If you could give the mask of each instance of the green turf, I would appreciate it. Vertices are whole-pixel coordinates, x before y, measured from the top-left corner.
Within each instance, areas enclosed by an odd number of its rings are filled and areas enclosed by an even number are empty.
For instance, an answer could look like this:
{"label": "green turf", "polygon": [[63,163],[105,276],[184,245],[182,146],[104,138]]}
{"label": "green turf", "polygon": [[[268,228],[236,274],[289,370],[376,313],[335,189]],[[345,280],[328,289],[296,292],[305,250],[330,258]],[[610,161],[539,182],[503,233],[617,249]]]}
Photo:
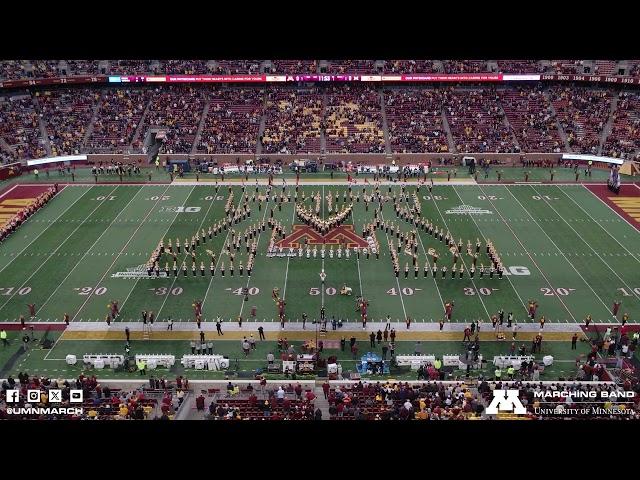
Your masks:
{"label": "green turf", "polygon": [[[259,236],[259,253],[252,277],[228,274],[228,258],[219,254],[228,232],[224,232],[205,244],[227,268],[226,277],[209,275],[209,257],[201,247],[196,262],[205,261],[206,277],[192,277],[190,267],[187,277],[127,279],[111,277],[115,273],[144,264],[161,238],[184,238],[222,218],[229,187],[221,187],[216,195],[214,186],[124,185],[98,185],[69,187],[2,244],[0,254],[0,319],[12,321],[28,313],[26,305],[34,302],[38,308],[37,321],[60,321],[66,311],[74,321],[103,320],[111,300],[120,301],[122,320],[139,320],[141,309],[153,310],[160,319],[170,316],[177,321],[193,321],[193,300],[204,300],[204,319],[248,317],[252,306],[257,308],[257,321],[271,321],[278,316],[270,292],[276,286],[287,300],[287,316],[295,322],[304,312],[311,318],[317,317],[323,300],[329,315],[357,322],[354,296],[362,293],[370,302],[369,319],[383,319],[388,313],[395,322],[409,316],[416,321],[439,321],[443,312],[443,302],[455,300],[454,323],[481,317],[485,321],[500,308],[513,312],[520,322],[526,321],[525,303],[532,298],[540,304],[538,312],[552,322],[580,322],[590,313],[595,321],[613,321],[609,312],[615,298],[623,300],[622,312],[629,312],[632,324],[640,319],[640,275],[640,234],[582,186],[524,185],[435,186],[433,198],[423,186],[419,192],[423,216],[449,229],[457,240],[492,239],[507,266],[525,266],[531,275],[511,275],[501,279],[459,279],[423,278],[426,249],[435,248],[440,254],[439,265],[451,266],[451,258],[443,243],[420,231],[419,278],[394,277],[383,230],[376,234],[382,250],[380,258],[324,259],[327,278],[323,294],[311,295],[320,285],[321,258],[265,258],[270,230]],[[284,203],[281,211],[271,202],[263,202],[261,211],[253,201],[251,218],[233,227],[238,233],[268,217],[273,207],[275,216],[290,232],[295,203]],[[362,202],[354,204],[353,219],[356,233],[372,218],[373,206],[366,212]],[[469,216],[445,213],[463,204],[490,210],[495,213]],[[383,207],[383,216],[407,231],[412,227],[395,217],[390,201]],[[301,186],[308,198],[314,191],[343,193],[346,187]],[[352,298],[333,294],[345,283],[354,289]],[[195,213],[175,213],[170,207],[200,207]],[[252,291],[247,303],[237,292],[247,285]],[[234,186],[234,203],[241,202],[242,187]],[[244,247],[236,256],[245,264],[247,257]],[[400,252],[401,269],[410,258]],[[480,262],[488,264],[484,249]],[[251,186],[246,195],[255,193]]]}

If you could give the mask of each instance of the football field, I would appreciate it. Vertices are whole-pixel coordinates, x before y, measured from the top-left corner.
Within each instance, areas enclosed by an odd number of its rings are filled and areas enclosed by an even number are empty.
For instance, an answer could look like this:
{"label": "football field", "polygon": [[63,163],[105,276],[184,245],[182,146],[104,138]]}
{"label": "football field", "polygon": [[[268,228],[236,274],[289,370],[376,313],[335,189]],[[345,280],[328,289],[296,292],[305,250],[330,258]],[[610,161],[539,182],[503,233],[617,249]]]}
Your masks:
{"label": "football field", "polygon": [[[185,253],[184,240],[223,219],[228,198],[236,206],[249,199],[250,217],[232,226],[238,236],[271,217],[282,224],[287,238],[302,223],[295,215],[295,185],[288,184],[283,192],[293,200],[281,203],[263,199],[266,186],[238,185],[172,184],[155,185],[74,185],[65,187],[58,196],[0,245],[0,322],[18,322],[21,314],[31,323],[27,304],[36,304],[35,322],[62,322],[66,312],[72,322],[104,322],[111,301],[119,302],[120,315],[115,322],[139,322],[142,310],[153,311],[157,321],[194,322],[194,301],[202,301],[203,321],[235,321],[240,315],[245,322],[278,322],[278,312],[271,293],[275,287],[286,302],[287,322],[300,322],[304,312],[311,322],[325,305],[327,317],[359,323],[355,298],[361,294],[369,303],[368,320],[378,322],[390,315],[393,322],[440,322],[446,302],[455,302],[452,323],[467,323],[476,318],[486,323],[501,307],[520,323],[532,322],[526,317],[528,301],[538,302],[537,316],[553,323],[582,323],[588,314],[598,323],[618,323],[627,312],[631,324],[640,320],[640,236],[637,227],[640,187],[626,184],[618,200],[599,185],[529,185],[435,184],[432,195],[425,186],[407,185],[406,192],[417,197],[421,215],[465,245],[482,242],[478,264],[489,265],[484,243],[491,239],[506,268],[505,278],[469,277],[470,256],[462,254],[456,268],[464,267],[464,278],[451,278],[452,255],[444,243],[418,228],[418,277],[404,248],[399,252],[400,278],[395,277],[387,244],[392,235],[379,228],[375,233],[381,256],[337,253],[339,241],[350,243],[353,235],[362,237],[363,226],[374,221],[375,202],[366,206],[361,196],[373,193],[372,185],[354,185],[351,192],[359,196],[341,234],[321,259],[321,244],[316,245],[316,256],[284,248],[282,256],[267,257],[271,231],[268,227],[257,236],[257,255],[251,277],[238,271],[240,261],[246,266],[248,255],[243,242],[236,255],[234,276],[222,247],[233,235],[229,228],[196,247],[196,276],[192,274],[190,253]],[[347,183],[300,185],[297,199],[309,208],[316,208],[315,194],[320,194],[319,217],[328,218],[330,205],[339,209],[349,203]],[[160,264],[162,276],[148,276],[145,264],[162,239],[184,245],[178,255],[179,275],[164,276],[165,260],[171,269],[174,260],[163,255]],[[392,201],[385,202],[380,217],[405,233],[416,228],[396,216]],[[400,195],[401,186],[379,186],[384,196]],[[437,275],[432,276],[430,248],[439,254]],[[622,301],[617,320],[611,315],[612,303]],[[215,253],[215,276],[210,273],[211,257],[207,250]],[[276,181],[272,193],[280,196],[283,186]],[[344,284],[352,289],[352,295],[339,295]],[[404,266],[409,262],[409,275],[405,279]],[[326,279],[323,285],[319,273],[324,269]],[[249,289],[246,301],[241,289]],[[446,265],[445,279],[439,269]],[[424,277],[425,262],[430,269]],[[182,263],[188,267],[184,277]]]}

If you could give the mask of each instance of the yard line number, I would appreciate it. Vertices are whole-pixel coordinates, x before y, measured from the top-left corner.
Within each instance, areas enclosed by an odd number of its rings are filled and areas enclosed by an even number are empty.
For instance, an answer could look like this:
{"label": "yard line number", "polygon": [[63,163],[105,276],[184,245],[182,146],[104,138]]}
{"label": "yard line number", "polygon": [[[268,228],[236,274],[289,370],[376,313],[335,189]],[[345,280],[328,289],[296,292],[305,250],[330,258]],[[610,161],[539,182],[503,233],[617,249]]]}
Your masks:
{"label": "yard line number", "polygon": [[[149,290],[154,292],[155,294],[156,295],[161,296],[166,295],[169,290],[167,287],[159,287],[155,288],[150,288]],[[176,287],[170,290],[171,295],[177,296],[183,293],[183,288],[181,287]]]}
{"label": "yard line number", "polygon": [[79,292],[77,294],[86,296],[90,295],[92,291],[96,295],[103,295],[107,292],[107,288],[105,287],[96,287],[94,292],[94,287],[88,286],[84,287],[79,287],[72,289]]}
{"label": "yard line number", "polygon": [[485,287],[478,288],[478,289],[471,287],[466,287],[463,289],[465,295],[470,296],[476,295],[478,293],[481,295],[487,296],[492,294],[494,290],[499,290]]}
{"label": "yard line number", "polygon": [[112,201],[116,199],[116,196],[97,196],[95,199],[95,200],[100,201],[109,200],[107,201]]}
{"label": "yard line number", "polygon": [[542,294],[545,296],[566,296],[576,290],[577,289],[571,288],[561,288],[563,287],[552,289],[553,288],[543,287],[539,290],[544,293]]}
{"label": "yard line number", "polygon": [[17,293],[15,287],[1,287],[0,290],[0,295],[10,296],[14,294],[14,292],[21,296],[29,294],[32,290],[31,287],[23,287],[17,290]]}
{"label": "yard line number", "polygon": [[398,295],[398,291],[402,293],[401,294],[405,296],[409,296],[414,295],[415,292],[422,290],[422,289],[417,288],[405,287],[399,290],[394,287],[395,288],[388,289],[386,293],[392,296],[396,296]]}

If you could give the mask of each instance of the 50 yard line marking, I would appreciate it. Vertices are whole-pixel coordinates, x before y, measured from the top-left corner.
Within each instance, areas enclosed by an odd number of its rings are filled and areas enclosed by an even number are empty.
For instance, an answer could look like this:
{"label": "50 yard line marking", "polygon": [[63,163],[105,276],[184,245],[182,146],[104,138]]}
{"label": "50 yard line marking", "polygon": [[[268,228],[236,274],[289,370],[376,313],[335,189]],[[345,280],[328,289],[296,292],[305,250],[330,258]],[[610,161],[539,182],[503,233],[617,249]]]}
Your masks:
{"label": "50 yard line marking", "polygon": [[5,303],[0,306],[0,310],[6,306],[8,302],[12,300],[18,291],[25,286],[30,279],[40,270],[67,241],[85,222],[89,218],[90,218],[97,209],[104,204],[111,195],[116,191],[118,187],[116,187],[108,194],[110,195],[105,196],[105,200],[99,201],[98,205],[94,208],[74,230],[62,241],[46,259],[25,281],[16,291]]}
{"label": "50 yard line marking", "polygon": [[[73,322],[80,312],[86,305],[95,291],[124,251],[139,230],[144,224],[146,220],[151,214],[171,185],[170,183],[161,195],[160,195],[146,215],[139,224],[135,231],[131,235],[125,245],[124,245],[111,264],[103,274],[99,281],[97,283],[92,289],[86,299],[72,318]],[[142,189],[141,187],[132,199],[138,195]],[[108,227],[103,234],[110,228]],[[124,211],[124,209],[120,212]]]}
{"label": "50 yard line marking", "polygon": [[85,192],[81,195],[72,203],[57,217],[41,232],[28,244],[8,262],[5,266],[0,269],[0,273],[10,265],[15,260],[32,244],[50,228],[61,217],[93,188],[92,186],[87,188]]}

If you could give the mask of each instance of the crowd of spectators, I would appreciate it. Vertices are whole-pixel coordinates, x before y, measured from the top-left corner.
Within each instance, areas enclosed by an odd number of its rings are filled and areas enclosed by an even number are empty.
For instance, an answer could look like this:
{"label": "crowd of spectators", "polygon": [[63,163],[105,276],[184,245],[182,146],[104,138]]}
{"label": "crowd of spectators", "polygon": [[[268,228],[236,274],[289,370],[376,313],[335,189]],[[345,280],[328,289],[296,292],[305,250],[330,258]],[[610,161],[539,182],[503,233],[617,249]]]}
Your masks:
{"label": "crowd of spectators", "polygon": [[562,75],[583,73],[583,69],[584,61],[580,60],[552,60],[550,63],[548,72],[557,74]]}
{"label": "crowd of spectators", "polygon": [[4,60],[0,62],[0,80],[5,80],[18,79],[26,77],[23,61],[17,60]]}
{"label": "crowd of spectators", "polygon": [[211,93],[212,99],[203,126],[198,147],[199,153],[255,153],[258,135],[263,106],[264,90],[257,88],[217,88]]}
{"label": "crowd of spectators", "polygon": [[616,109],[613,115],[612,129],[605,141],[602,154],[619,158],[629,159],[633,159],[638,151],[640,151],[640,94],[633,92],[620,92]]}
{"label": "crowd of spectators", "polygon": [[206,91],[199,86],[181,85],[169,85],[155,88],[151,94],[151,100],[145,120],[145,127],[162,127],[167,129],[167,134],[162,147],[162,153],[174,154],[179,153],[190,153],[195,139],[206,101]]}
{"label": "crowd of spectators", "polygon": [[386,60],[385,62],[384,73],[408,74],[419,73],[436,73],[437,71],[434,62],[431,60]]}
{"label": "crowd of spectators", "polygon": [[260,67],[263,61],[261,60],[216,60],[216,66],[213,70],[214,74],[228,75],[249,74],[256,74],[260,73]]}
{"label": "crowd of spectators", "polygon": [[551,100],[555,109],[557,117],[567,135],[569,144],[573,151],[580,153],[597,154],[601,134],[611,112],[611,102],[612,96],[611,91],[602,89],[590,89],[585,87],[575,86],[554,85],[550,90]]}
{"label": "crowd of spectators", "polygon": [[332,74],[372,74],[376,73],[374,60],[331,60],[328,62],[327,73]]}
{"label": "crowd of spectators", "polygon": [[23,94],[12,97],[0,98],[0,135],[10,147],[13,153],[13,159],[32,159],[45,157],[47,153],[44,144],[40,130],[38,116],[32,99],[28,91]]}
{"label": "crowd of spectators", "polygon": [[124,153],[131,143],[136,130],[146,107],[151,98],[153,90],[146,88],[140,89],[110,89],[103,92],[101,104],[98,110],[92,133],[86,143],[87,150],[92,153]]}
{"label": "crowd of spectators", "polygon": [[442,95],[438,89],[396,89],[385,91],[385,110],[389,132],[389,136],[392,152],[397,153],[441,153],[448,152],[448,142],[442,119]]}
{"label": "crowd of spectators", "polygon": [[67,66],[67,75],[95,75],[99,74],[99,61],[95,60],[66,60]]}
{"label": "crowd of spectators", "polygon": [[208,61],[204,60],[160,60],[159,72],[165,74],[188,75],[206,74],[210,72],[207,66]]}
{"label": "crowd of spectators", "polygon": [[497,153],[512,153],[520,151],[513,141],[512,130],[506,125],[504,119],[505,115],[499,103],[499,96],[494,88],[472,89],[456,89],[451,88],[443,90],[445,109],[449,126],[458,152]]}
{"label": "crowd of spectators", "polygon": [[36,93],[43,118],[45,122],[53,156],[79,154],[87,128],[93,115],[94,108],[100,97],[99,91],[85,88],[71,89],[45,91]]}
{"label": "crowd of spectators", "polygon": [[298,90],[282,88],[269,90],[267,98],[265,130],[261,139],[263,147],[263,153],[297,153],[320,152],[320,144],[323,102],[322,95],[315,90]]}
{"label": "crowd of spectators", "polygon": [[544,69],[539,61],[535,60],[498,60],[497,63],[500,72],[514,74],[543,73]]}
{"label": "crowd of spectators", "polygon": [[345,85],[328,87],[326,111],[325,116],[326,128],[325,132],[326,140],[326,151],[333,153],[384,153],[385,145],[382,121],[381,102],[379,91],[367,85]]}
{"label": "crowd of spectators", "polygon": [[318,69],[318,64],[317,60],[271,60],[272,65],[271,69],[272,73],[281,74],[316,74]]}
{"label": "crowd of spectators", "polygon": [[511,88],[498,91],[503,109],[518,141],[521,150],[525,152],[550,152],[559,153],[564,150],[563,142],[558,131],[556,119],[551,107],[540,87],[536,86]]}
{"label": "crowd of spectators", "polygon": [[[82,374],[75,380],[53,379],[41,376],[30,376],[26,373],[19,372],[17,381],[10,375],[2,384],[2,393],[0,397],[0,419],[47,420],[61,419],[80,420],[139,420],[155,418],[168,419],[172,417],[177,406],[173,389],[166,388],[163,396],[161,413],[154,414],[158,406],[157,398],[150,398],[149,394],[142,387],[126,391],[119,388],[111,388],[106,385],[101,385],[95,375],[89,376]],[[45,407],[58,409],[78,407],[83,409],[83,413],[78,415],[71,415],[54,413],[37,415],[33,414],[10,415],[6,412],[8,406],[15,408]],[[16,389],[20,391],[19,403],[6,404],[6,393],[7,389]],[[49,402],[49,389],[60,389],[62,394],[62,401],[54,403]],[[83,394],[83,403],[70,402],[71,389],[82,390]],[[40,401],[28,401],[27,390],[40,390]]]}
{"label": "crowd of spectators", "polygon": [[[318,410],[314,412],[314,405],[315,395],[312,388],[304,388],[299,382],[295,386],[290,384],[276,388],[266,388],[266,380],[262,380],[259,393],[255,391],[252,385],[248,385],[244,391],[240,391],[239,387],[229,382],[226,396],[213,400],[208,407],[209,414],[207,418],[211,420],[307,420],[320,419],[322,413]],[[202,395],[195,400],[198,410],[204,410],[205,405],[204,396]]]}
{"label": "crowd of spectators", "polygon": [[450,384],[446,385],[439,382],[430,382],[419,385],[410,385],[406,383],[366,383],[358,382],[357,384],[330,389],[328,397],[330,418],[336,420],[460,420],[480,417],[485,407],[471,388],[463,383]]}
{"label": "crowd of spectators", "polygon": [[485,73],[489,71],[488,69],[486,60],[444,60],[443,62],[444,73],[451,74]]}
{"label": "crowd of spectators", "polygon": [[60,60],[31,60],[30,62],[33,68],[31,76],[35,78],[51,78],[55,77],[60,76],[59,66]]}
{"label": "crowd of spectators", "polygon": [[111,74],[128,75],[142,75],[151,73],[151,60],[110,60],[108,72]]}

